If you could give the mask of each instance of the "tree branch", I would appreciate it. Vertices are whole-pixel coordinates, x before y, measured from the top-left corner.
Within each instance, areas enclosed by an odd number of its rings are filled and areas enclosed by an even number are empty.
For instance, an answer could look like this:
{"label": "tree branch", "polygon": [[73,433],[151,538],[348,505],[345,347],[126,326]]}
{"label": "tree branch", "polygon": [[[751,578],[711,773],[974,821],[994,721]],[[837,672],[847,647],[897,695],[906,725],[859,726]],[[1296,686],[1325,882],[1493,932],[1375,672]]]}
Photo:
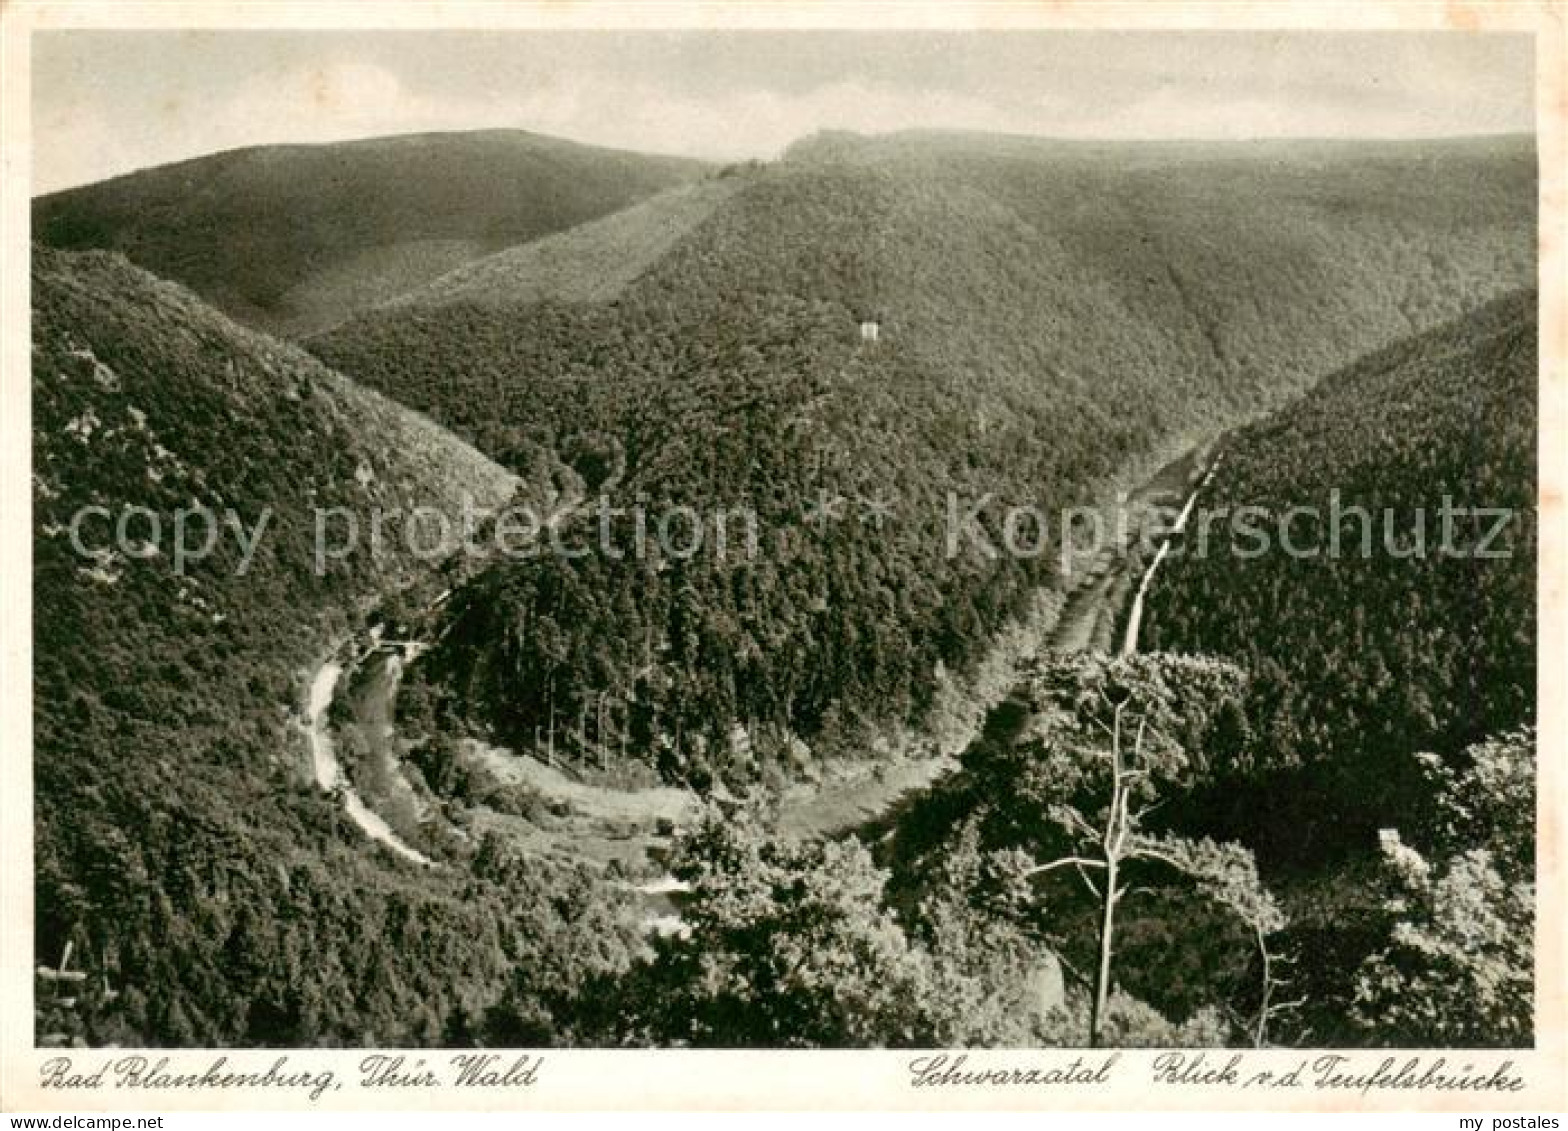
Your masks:
{"label": "tree branch", "polygon": [[1084,857],[1071,856],[1060,858],[1045,864],[1039,864],[1027,869],[1023,873],[1023,878],[1031,878],[1036,875],[1051,871],[1059,867],[1074,866],[1079,868],[1088,867],[1106,868],[1105,862]]}

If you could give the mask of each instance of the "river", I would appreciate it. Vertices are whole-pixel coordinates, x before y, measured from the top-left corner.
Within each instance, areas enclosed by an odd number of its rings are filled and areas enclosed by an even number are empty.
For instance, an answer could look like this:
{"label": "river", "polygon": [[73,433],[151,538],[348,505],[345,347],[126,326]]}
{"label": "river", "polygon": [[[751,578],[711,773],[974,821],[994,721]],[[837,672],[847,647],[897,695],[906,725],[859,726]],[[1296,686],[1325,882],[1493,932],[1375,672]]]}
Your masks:
{"label": "river", "polygon": [[310,687],[306,720],[315,780],[319,788],[340,795],[348,816],[368,836],[412,862],[427,866],[434,865],[432,860],[403,841],[378,814],[365,804],[344,773],[335,752],[329,731],[327,717],[343,667],[335,660],[328,659],[317,668]]}
{"label": "river", "polygon": [[[915,759],[857,783],[837,782],[823,792],[834,796],[789,799],[782,809],[791,819],[782,823],[796,835],[841,835],[881,820],[957,766],[954,758]],[[307,724],[316,782],[323,789],[341,795],[347,814],[367,836],[413,862],[428,866],[435,862],[400,839],[383,818],[364,802],[344,773],[333,746],[327,716],[344,669],[340,662],[330,659],[320,664],[312,679],[308,703]],[[1215,458],[1200,481],[1192,488],[1183,507],[1142,576],[1130,606],[1121,649],[1123,656],[1136,650],[1145,599],[1157,570],[1169,553],[1172,540],[1184,530],[1199,495],[1212,479],[1219,461]],[[1068,626],[1114,615],[1114,582],[1127,566],[1126,554],[1114,553],[1107,577],[1072,594],[1056,620]],[[641,890],[644,897],[659,906],[650,908],[649,926],[664,933],[679,928],[678,910],[666,904],[670,893],[658,885],[674,883],[665,877]],[[1072,652],[1094,647],[1086,633],[1081,641],[1062,639],[1063,632],[1045,634],[1037,646]],[[387,716],[397,687],[396,669],[386,687],[380,689],[387,699]],[[1156,483],[1180,465],[1176,460],[1139,493],[1152,493]],[[826,809],[820,820],[812,820],[812,806]],[[992,710],[986,710],[976,720],[989,720]],[[557,522],[565,510],[551,516]]]}

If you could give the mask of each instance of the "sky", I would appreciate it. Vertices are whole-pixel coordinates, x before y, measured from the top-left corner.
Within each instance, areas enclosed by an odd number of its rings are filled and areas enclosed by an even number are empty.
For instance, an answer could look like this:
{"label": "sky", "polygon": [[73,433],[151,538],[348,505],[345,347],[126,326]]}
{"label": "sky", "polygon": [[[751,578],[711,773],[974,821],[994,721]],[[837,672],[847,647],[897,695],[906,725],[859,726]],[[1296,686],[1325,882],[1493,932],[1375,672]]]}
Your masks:
{"label": "sky", "polygon": [[1450,32],[1101,32],[1097,31],[793,32],[514,31],[496,32],[48,31],[33,36],[34,190],[45,192],[200,154],[268,142],[318,142],[420,131],[513,127],[597,144],[722,160],[774,157],[790,142],[823,127],[878,133],[916,127],[969,129],[1048,136],[1126,138],[1419,137],[1532,131],[1534,54],[1528,36]]}

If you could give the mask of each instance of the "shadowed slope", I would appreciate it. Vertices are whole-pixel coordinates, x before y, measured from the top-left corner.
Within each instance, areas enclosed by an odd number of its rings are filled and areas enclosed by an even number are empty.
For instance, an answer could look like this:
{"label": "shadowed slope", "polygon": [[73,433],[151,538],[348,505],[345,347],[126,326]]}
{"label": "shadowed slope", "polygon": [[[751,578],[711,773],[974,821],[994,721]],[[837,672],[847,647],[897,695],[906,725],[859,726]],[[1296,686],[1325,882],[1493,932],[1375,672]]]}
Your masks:
{"label": "shadowed slope", "polygon": [[205,156],[42,197],[33,203],[34,237],[57,247],[117,249],[142,266],[187,285],[233,316],[267,330],[297,334],[318,330],[479,256],[599,217],[702,174],[701,162],[591,147],[514,129],[425,134],[318,145],[263,146]]}

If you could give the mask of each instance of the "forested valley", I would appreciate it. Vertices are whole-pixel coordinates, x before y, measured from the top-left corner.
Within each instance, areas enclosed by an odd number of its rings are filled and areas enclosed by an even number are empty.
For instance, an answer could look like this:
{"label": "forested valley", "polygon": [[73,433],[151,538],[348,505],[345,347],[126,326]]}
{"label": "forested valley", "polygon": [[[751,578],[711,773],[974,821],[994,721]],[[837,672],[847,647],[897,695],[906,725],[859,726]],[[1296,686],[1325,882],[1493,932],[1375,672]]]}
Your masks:
{"label": "forested valley", "polygon": [[[33,248],[36,931],[37,964],[86,976],[70,995],[40,975],[38,1038],[51,1044],[516,1046],[1527,1045],[1532,1039],[1536,478],[1533,148],[1523,138],[1387,143],[1110,144],[915,132],[806,138],[778,161],[714,168],[574,150],[603,191],[579,214],[523,198],[460,255],[394,269],[354,259],[402,230],[395,210],[358,237],[294,249],[243,295],[212,292],[208,257],[165,259],[165,282],[110,252]],[[1141,484],[1147,499],[1212,507],[1362,506],[1376,522],[1370,556],[1238,557],[1217,528],[1199,554],[1194,526],[1170,544],[1129,655],[1112,646],[1149,548],[1112,546],[1064,577],[1056,530],[1037,556],[946,551],[950,500],[998,500],[977,521],[999,545],[1005,505],[1106,506]],[[573,547],[597,544],[600,505],[755,514],[757,549],[733,528],[727,554],[466,555],[431,564],[398,542],[312,570],[311,508],[459,511],[464,493],[484,506],[530,505]],[[1509,508],[1496,559],[1382,553],[1382,511],[1437,507]],[[127,220],[168,175],[76,197],[67,242],[137,253],[165,238]],[[251,558],[232,530],[180,570],[152,526],[195,502],[272,524]],[[310,764],[328,740],[362,803],[410,852],[394,852]],[[301,270],[335,254],[366,285],[297,290]],[[298,154],[231,159],[261,199]],[[109,545],[127,504],[146,543]],[[86,558],[69,541],[86,506],[95,547]],[[504,148],[504,175],[543,143]]]}
{"label": "forested valley", "polygon": [[[1397,146],[1373,160],[1335,143],[1291,154],[1207,145],[1132,147],[918,134],[881,139],[821,137],[800,145],[776,167],[729,170],[725,190],[638,209],[649,226],[676,214],[689,231],[617,290],[592,302],[508,298],[508,267],[525,280],[537,257],[504,252],[482,288],[437,285],[308,342],[333,367],[426,413],[524,474],[546,450],[581,468],[592,489],[625,506],[753,509],[769,541],[755,561],[586,558],[500,564],[452,601],[450,628],[425,671],[462,711],[507,743],[531,742],[552,720],[603,722],[593,741],[657,762],[666,780],[753,779],[771,768],[728,748],[736,724],[759,736],[764,762],[791,749],[790,736],[836,748],[929,706],[936,667],[964,668],[1057,570],[1056,548],[1032,558],[944,554],[950,496],[1059,507],[1099,502],[1181,450],[1282,399],[1372,347],[1485,300],[1526,278],[1529,205],[1513,189],[1530,171],[1508,141]],[[895,522],[811,524],[811,506],[821,495],[892,502]],[[885,323],[875,348],[864,348],[855,327],[866,316]],[[1435,162],[1445,175],[1409,183],[1403,173]],[[579,242],[573,250],[587,269],[604,262]]]}

